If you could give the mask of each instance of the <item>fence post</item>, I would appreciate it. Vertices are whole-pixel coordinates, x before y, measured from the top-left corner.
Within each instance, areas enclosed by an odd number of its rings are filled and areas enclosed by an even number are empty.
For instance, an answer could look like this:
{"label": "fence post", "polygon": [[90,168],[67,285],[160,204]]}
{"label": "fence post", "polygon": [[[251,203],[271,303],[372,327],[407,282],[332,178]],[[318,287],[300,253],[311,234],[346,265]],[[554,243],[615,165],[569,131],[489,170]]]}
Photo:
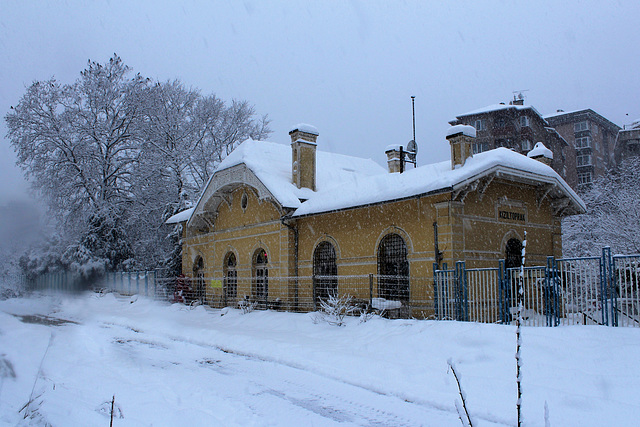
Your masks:
{"label": "fence post", "polygon": [[555,258],[552,256],[547,256],[547,264],[545,270],[545,275],[544,302],[544,310],[546,317],[546,326],[558,326],[559,322],[558,303],[557,270],[556,272]]}
{"label": "fence post", "polygon": [[468,289],[467,274],[466,265],[464,260],[461,265],[462,274],[463,282],[463,300],[464,320],[468,322],[470,318],[469,315],[469,300]]}
{"label": "fence post", "polygon": [[438,311],[438,280],[437,276],[438,272],[438,265],[437,263],[433,263],[433,275],[434,297],[434,310],[435,318],[436,320],[440,320],[440,319]]}
{"label": "fence post", "polygon": [[468,297],[467,290],[465,262],[463,261],[457,261],[455,268],[455,274],[456,288],[455,292],[456,312],[456,320],[463,321],[468,321]]}
{"label": "fence post", "polygon": [[[373,308],[372,307],[373,289],[373,274],[369,274],[369,307]],[[315,297],[314,300],[315,302]]]}
{"label": "fence post", "polygon": [[441,277],[442,279],[442,287],[441,292],[443,301],[442,308],[442,318],[446,319],[449,315],[448,311],[450,307],[449,306],[449,293],[450,277],[447,272],[448,267],[446,262],[443,262]]}
{"label": "fence post", "polygon": [[602,308],[602,324],[609,326],[609,318],[611,318],[611,326],[618,326],[618,317],[615,310],[617,307],[617,301],[612,270],[613,262],[611,258],[611,249],[609,246],[605,246],[602,250],[602,257],[600,261],[600,297]]}
{"label": "fence post", "polygon": [[607,246],[603,248],[603,261],[605,277],[604,284],[606,290],[607,302],[606,310],[608,315],[610,309],[611,326],[618,327],[618,307],[615,271],[614,268],[614,260],[611,254],[611,248]]}
{"label": "fence post", "polygon": [[603,250],[603,255],[599,258],[600,276],[600,281],[599,285],[600,295],[600,301],[601,311],[602,325],[608,325],[607,301],[608,301],[607,295],[606,276],[605,272],[604,249]]}
{"label": "fence post", "polygon": [[499,283],[499,299],[500,315],[501,323],[506,324],[510,323],[509,313],[508,309],[509,303],[508,287],[506,283],[506,275],[505,260],[499,260],[499,275],[498,279]]}

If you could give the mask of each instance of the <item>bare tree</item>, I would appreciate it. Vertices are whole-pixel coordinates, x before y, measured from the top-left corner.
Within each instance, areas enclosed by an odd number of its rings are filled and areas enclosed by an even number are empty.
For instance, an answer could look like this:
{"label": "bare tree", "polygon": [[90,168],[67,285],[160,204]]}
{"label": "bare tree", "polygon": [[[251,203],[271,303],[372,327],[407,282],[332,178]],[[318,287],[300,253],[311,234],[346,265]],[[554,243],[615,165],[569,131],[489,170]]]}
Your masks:
{"label": "bare tree", "polygon": [[[179,253],[179,230],[173,230],[169,237],[163,224],[167,217],[188,206],[190,200],[196,199],[219,162],[246,138],[262,139],[270,134],[267,117],[256,118],[254,108],[245,101],[234,101],[228,105],[214,95],[202,96],[198,90],[187,89],[179,80],[156,84],[130,70],[115,54],[105,65],[91,61],[74,84],[60,84],[54,79],[32,83],[18,104],[5,117],[9,129],[8,137],[18,156],[18,162],[34,188],[47,204],[51,217],[57,219],[58,236],[48,241],[56,243],[60,259],[54,264],[61,268],[88,268],[92,271],[157,267],[171,258],[176,266]],[[37,253],[32,252],[21,265],[33,265]],[[51,249],[46,262],[51,263]]]}
{"label": "bare tree", "polygon": [[563,246],[565,254],[571,256],[599,255],[602,247],[610,246],[615,253],[640,253],[640,158],[630,158],[595,181],[590,187],[583,191],[581,195],[587,207],[587,213],[582,215],[567,217],[563,222]]}
{"label": "bare tree", "polygon": [[69,85],[61,85],[54,79],[42,82],[33,82],[17,106],[7,114],[8,136],[18,156],[18,164],[22,167],[33,186],[46,201],[50,212],[63,225],[68,243],[74,246],[67,251],[72,258],[81,253],[87,252],[107,268],[119,268],[131,258],[130,247],[124,238],[123,217],[132,200],[131,175],[137,162],[141,140],[139,131],[142,117],[144,93],[148,81],[139,75],[130,76],[130,70],[117,55],[104,64],[90,62],[77,81]]}

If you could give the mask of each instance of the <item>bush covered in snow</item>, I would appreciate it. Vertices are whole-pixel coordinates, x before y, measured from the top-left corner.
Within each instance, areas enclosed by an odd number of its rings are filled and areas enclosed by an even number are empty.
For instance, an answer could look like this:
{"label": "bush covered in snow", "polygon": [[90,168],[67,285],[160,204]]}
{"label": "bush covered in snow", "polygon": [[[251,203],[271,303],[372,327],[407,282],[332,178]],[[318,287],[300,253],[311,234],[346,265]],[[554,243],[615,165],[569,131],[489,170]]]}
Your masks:
{"label": "bush covered in snow", "polygon": [[322,299],[320,302],[320,310],[313,315],[314,322],[325,322],[332,325],[339,326],[344,325],[344,318],[348,315],[356,314],[359,311],[358,307],[354,304],[351,296],[347,295],[336,296],[331,295],[326,299]]}

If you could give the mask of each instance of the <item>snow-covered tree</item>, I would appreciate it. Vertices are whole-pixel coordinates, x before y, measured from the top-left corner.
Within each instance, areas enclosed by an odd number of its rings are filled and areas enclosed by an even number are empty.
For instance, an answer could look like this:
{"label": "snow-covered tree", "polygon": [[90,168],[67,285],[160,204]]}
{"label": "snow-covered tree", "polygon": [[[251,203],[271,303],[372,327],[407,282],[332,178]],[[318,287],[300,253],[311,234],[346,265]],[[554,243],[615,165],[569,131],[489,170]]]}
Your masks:
{"label": "snow-covered tree", "polygon": [[[9,130],[8,135],[18,157],[18,162],[35,188],[48,204],[49,211],[63,226],[68,243],[91,239],[96,249],[108,243],[99,241],[105,238],[119,240],[108,244],[116,247],[127,246],[121,233],[103,228],[111,226],[118,228],[122,226],[121,214],[132,203],[131,178],[139,154],[144,93],[148,81],[139,75],[130,76],[130,69],[115,55],[104,65],[91,61],[74,84],[61,85],[54,79],[33,83],[17,105],[6,117]],[[102,258],[106,268],[120,268],[130,255],[116,251],[95,252],[93,256]],[[102,224],[100,233],[91,235],[96,223]]]}
{"label": "snow-covered tree", "polygon": [[610,246],[615,253],[640,253],[640,158],[630,158],[623,162],[616,168],[594,181],[591,186],[583,191],[581,196],[587,207],[587,214],[567,217],[563,222],[563,248],[565,256],[577,256],[600,255],[602,247]]}
{"label": "snow-covered tree", "polygon": [[[254,109],[246,102],[234,101],[229,105],[214,95],[202,96],[198,90],[185,88],[178,80],[157,84],[149,90],[149,100],[145,114],[144,142],[135,182],[135,208],[136,228],[135,251],[140,264],[147,268],[162,265],[175,275],[180,270],[181,226],[176,226],[167,234],[166,228],[157,226],[174,214],[189,207],[199,195],[218,163],[241,142],[248,138],[263,139],[270,134],[267,116],[256,119]],[[162,247],[163,251],[153,250]]]}
{"label": "snow-covered tree", "polygon": [[[130,70],[115,54],[106,64],[90,62],[77,81],[71,84],[62,84],[53,79],[34,82],[5,118],[9,129],[8,137],[18,156],[18,164],[48,207],[50,215],[57,222],[58,238],[49,241],[46,258],[38,259],[38,250],[27,253],[22,265],[38,265],[41,272],[45,261],[64,268],[83,269],[90,265],[95,271],[140,268],[148,269],[170,264],[179,265],[175,258],[180,234],[178,230],[168,230],[163,221],[196,199],[218,162],[246,138],[262,139],[270,133],[267,117],[256,118],[254,109],[245,101],[234,101],[228,105],[214,95],[203,96],[197,90],[187,89],[178,81],[156,84]],[[58,253],[58,260],[53,263],[53,253]]]}

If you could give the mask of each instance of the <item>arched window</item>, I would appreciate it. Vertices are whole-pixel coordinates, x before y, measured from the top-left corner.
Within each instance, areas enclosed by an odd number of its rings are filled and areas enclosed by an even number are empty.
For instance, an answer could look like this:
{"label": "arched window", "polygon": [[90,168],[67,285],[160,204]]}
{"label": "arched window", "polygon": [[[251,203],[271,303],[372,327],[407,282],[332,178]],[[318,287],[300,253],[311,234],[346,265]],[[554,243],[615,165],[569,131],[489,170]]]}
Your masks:
{"label": "arched window", "polygon": [[202,257],[198,256],[194,264],[193,269],[193,276],[195,280],[194,287],[194,299],[203,303],[205,302],[205,289],[204,266],[204,261]]}
{"label": "arched window", "polygon": [[313,260],[313,280],[315,301],[322,299],[326,300],[330,295],[337,296],[337,276],[336,251],[331,243],[324,241],[319,244],[314,251]]}
{"label": "arched window", "polygon": [[236,299],[237,297],[237,272],[236,267],[237,263],[235,254],[233,252],[229,252],[225,258],[224,267],[223,265],[225,283],[224,284],[224,290],[225,304]]}
{"label": "arched window", "polygon": [[505,250],[505,268],[516,268],[521,266],[522,262],[522,243],[519,239],[515,238],[510,238],[507,243]]}
{"label": "arched window", "polygon": [[378,247],[378,266],[379,282],[378,293],[379,297],[391,300],[396,300],[405,301],[409,300],[409,264],[407,258],[407,247],[401,236],[397,234],[389,234],[383,238]]}
{"label": "arched window", "polygon": [[255,253],[253,259],[253,275],[254,279],[253,288],[253,295],[258,301],[266,303],[268,295],[268,259],[266,251],[263,249],[258,249]]}

